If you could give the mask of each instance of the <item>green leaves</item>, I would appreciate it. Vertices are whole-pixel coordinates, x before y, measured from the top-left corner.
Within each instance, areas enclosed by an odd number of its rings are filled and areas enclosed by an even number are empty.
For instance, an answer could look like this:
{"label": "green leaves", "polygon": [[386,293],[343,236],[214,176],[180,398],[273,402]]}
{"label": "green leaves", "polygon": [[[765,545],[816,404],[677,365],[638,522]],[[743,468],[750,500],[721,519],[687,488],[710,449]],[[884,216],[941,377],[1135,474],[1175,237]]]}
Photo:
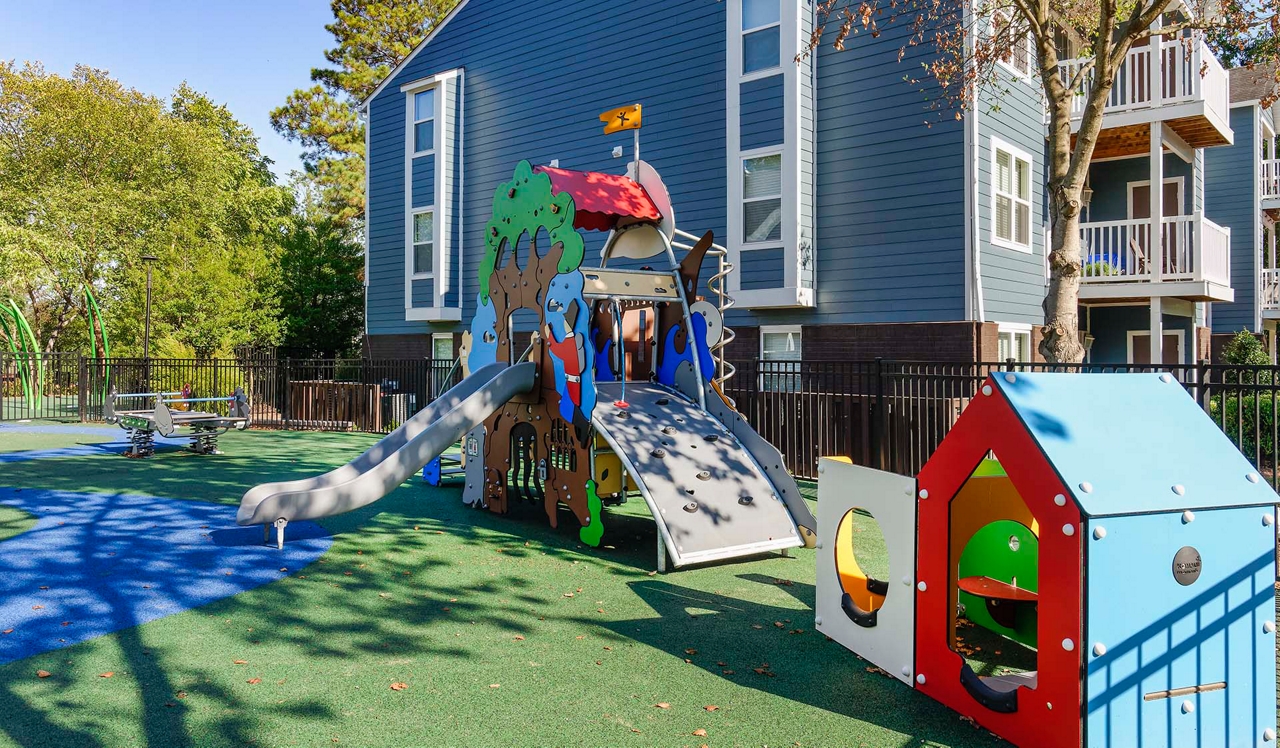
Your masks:
{"label": "green leaves", "polygon": [[490,292],[489,281],[501,254],[515,250],[521,243],[521,237],[528,235],[523,244],[528,247],[530,238],[536,236],[539,228],[546,228],[551,245],[537,248],[543,256],[556,244],[564,245],[557,267],[559,273],[569,272],[581,266],[584,250],[583,237],[574,228],[574,202],[569,193],[552,194],[550,177],[546,173],[534,172],[528,161],[523,160],[516,165],[512,181],[500,185],[495,192],[492,217],[486,227],[486,251],[479,270],[480,295],[483,301],[488,302]]}

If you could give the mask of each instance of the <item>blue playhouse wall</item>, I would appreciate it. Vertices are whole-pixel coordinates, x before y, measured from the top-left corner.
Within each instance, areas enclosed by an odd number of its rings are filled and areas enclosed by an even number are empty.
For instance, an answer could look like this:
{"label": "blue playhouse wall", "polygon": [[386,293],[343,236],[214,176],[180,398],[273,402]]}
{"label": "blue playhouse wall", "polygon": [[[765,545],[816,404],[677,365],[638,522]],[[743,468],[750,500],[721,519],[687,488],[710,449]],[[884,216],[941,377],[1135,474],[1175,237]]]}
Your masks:
{"label": "blue playhouse wall", "polygon": [[[1263,516],[1274,516],[1271,506],[1194,511],[1191,522],[1180,512],[1091,519],[1088,525],[1086,629],[1085,639],[1087,744],[1090,748],[1163,746],[1264,746],[1263,731],[1276,729],[1275,592],[1275,531]],[[1181,586],[1171,573],[1170,560],[1184,546],[1196,548],[1203,561],[1200,577],[1191,586]],[[1244,476],[1226,475],[1223,479],[1244,481]],[[1177,696],[1154,698],[1172,689]]]}

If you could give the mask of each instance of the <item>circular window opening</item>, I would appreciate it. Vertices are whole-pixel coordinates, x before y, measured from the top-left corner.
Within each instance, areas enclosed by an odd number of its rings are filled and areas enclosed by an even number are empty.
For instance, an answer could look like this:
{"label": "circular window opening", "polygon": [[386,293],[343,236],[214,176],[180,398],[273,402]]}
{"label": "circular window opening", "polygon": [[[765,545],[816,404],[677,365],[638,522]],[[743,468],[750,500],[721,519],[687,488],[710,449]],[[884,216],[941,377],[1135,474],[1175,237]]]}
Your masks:
{"label": "circular window opening", "polygon": [[838,526],[836,540],[836,568],[842,590],[850,596],[859,609],[868,612],[874,612],[883,606],[889,587],[890,571],[887,545],[879,524],[871,514],[864,509],[854,507],[843,516]]}

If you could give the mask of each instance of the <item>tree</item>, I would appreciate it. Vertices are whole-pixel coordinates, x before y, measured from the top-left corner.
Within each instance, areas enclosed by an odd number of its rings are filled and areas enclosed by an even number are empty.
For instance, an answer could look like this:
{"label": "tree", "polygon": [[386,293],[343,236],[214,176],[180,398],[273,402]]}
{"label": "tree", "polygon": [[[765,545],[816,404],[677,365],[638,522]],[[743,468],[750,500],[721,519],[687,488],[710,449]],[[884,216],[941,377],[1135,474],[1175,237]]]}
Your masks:
{"label": "tree", "polygon": [[[1279,25],[1274,4],[1265,0],[1192,0],[1186,5],[1167,0],[974,0],[821,0],[810,48],[817,48],[827,25],[837,26],[833,47],[840,50],[860,35],[879,36],[882,24],[898,22],[911,25],[910,41],[898,52],[901,60],[908,46],[926,45],[931,51],[921,79],[932,87],[933,105],[940,111],[954,110],[957,119],[974,106],[980,89],[1000,91],[1001,81],[996,62],[1010,59],[1029,37],[1034,50],[1037,85],[1046,100],[1047,124],[1050,283],[1043,304],[1045,315],[1039,351],[1050,361],[1081,361],[1084,352],[1078,334],[1081,193],[1101,128],[1104,108],[1129,49],[1150,39],[1188,38],[1204,33],[1236,64],[1276,66],[1276,32]],[[1081,64],[1059,69],[1067,47]],[[1081,111],[1078,132],[1071,133],[1072,107]]]}
{"label": "tree", "polygon": [[279,300],[283,329],[281,344],[292,352],[306,356],[344,356],[354,353],[364,327],[363,246],[351,239],[350,230],[332,218],[297,215],[281,239]]}
{"label": "tree", "polygon": [[284,104],[270,113],[273,127],[284,136],[303,145],[303,164],[308,174],[322,186],[325,207],[337,220],[345,222],[364,217],[364,126],[358,119],[357,108],[398,63],[403,60],[452,9],[458,0],[331,0],[335,21],[325,27],[337,40],[337,47],[325,51],[325,58],[337,68],[316,68],[311,71],[312,87],[293,91]]}
{"label": "tree", "polygon": [[225,350],[238,343],[273,342],[277,334],[276,298],[271,292],[278,231],[293,207],[293,195],[275,182],[251,132],[222,107],[183,84],[168,102],[123,86],[103,71],[77,66],[70,78],[46,73],[39,64],[0,64],[0,298],[18,298],[48,351],[62,346],[65,335],[86,337],[83,287],[93,287],[117,351],[124,356],[141,349],[146,268],[142,256],[155,256],[152,340],[168,337],[197,349]]}

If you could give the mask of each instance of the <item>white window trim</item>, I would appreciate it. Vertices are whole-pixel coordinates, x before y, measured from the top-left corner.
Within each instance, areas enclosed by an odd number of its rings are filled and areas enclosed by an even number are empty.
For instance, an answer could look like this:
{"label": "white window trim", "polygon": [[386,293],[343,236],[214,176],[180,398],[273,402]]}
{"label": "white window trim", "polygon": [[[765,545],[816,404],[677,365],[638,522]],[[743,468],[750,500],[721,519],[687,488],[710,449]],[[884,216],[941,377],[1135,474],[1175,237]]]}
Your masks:
{"label": "white window trim", "polygon": [[1027,345],[1028,361],[1024,363],[1031,363],[1034,358],[1034,351],[1031,344],[1031,339],[1032,325],[1028,323],[997,322],[997,328],[998,334],[1011,334],[1015,336],[1023,335],[1027,336]]}
{"label": "white window trim", "polygon": [[761,325],[759,328],[759,350],[758,354],[761,360],[764,360],[764,340],[765,334],[780,334],[784,333],[796,335],[800,342],[800,350],[802,358],[803,356],[803,348],[802,325]]}
{"label": "white window trim", "polygon": [[[452,140],[460,143],[462,135],[459,121],[456,134],[449,103],[445,94],[445,83],[456,80],[459,88],[463,79],[461,69],[454,69],[400,85],[400,91],[405,97],[405,118],[404,195],[405,239],[404,292],[405,317],[406,321],[456,321],[461,319],[460,304],[447,309],[444,302],[449,289],[452,246],[453,202],[445,187],[453,182],[454,172]],[[413,215],[433,211],[433,267],[431,273],[413,273]],[[435,90],[433,141],[432,150],[415,152],[413,139],[414,119],[414,95],[427,90]],[[434,192],[432,205],[414,208],[412,181],[414,159],[430,157],[434,160]],[[415,307],[413,303],[413,282],[424,280],[433,280],[433,299],[430,307]]]}
{"label": "white window trim", "polygon": [[[1187,364],[1187,352],[1185,336],[1186,331],[1180,328],[1162,329],[1163,335],[1176,335],[1178,340],[1179,364]],[[1135,339],[1138,336],[1150,337],[1150,330],[1128,330],[1127,335],[1127,363],[1134,364]],[[1161,363],[1148,364],[1158,366],[1165,364]]]}
{"label": "white window trim", "polygon": [[431,353],[433,360],[440,360],[435,358],[436,344],[439,341],[444,340],[449,342],[451,354],[448,360],[452,360],[453,337],[453,333],[433,333],[431,337],[432,343]]}
{"label": "white window trim", "polygon": [[[1179,212],[1175,216],[1185,216],[1185,177],[1181,176],[1174,177],[1166,177],[1162,180],[1165,185],[1174,184],[1178,185],[1177,198]],[[1127,220],[1136,220],[1133,215],[1133,192],[1135,187],[1150,187],[1150,179],[1127,182],[1126,192],[1126,214]],[[1175,217],[1162,214],[1162,218]]]}
{"label": "white window trim", "polygon": [[[782,242],[744,246],[741,217],[735,220],[728,216],[725,247],[729,250],[729,261],[741,268],[741,253],[744,248],[751,250],[782,246],[784,255],[784,278],[781,288],[741,289],[741,272],[730,273],[728,289],[740,308],[782,308],[813,307],[816,299],[816,279],[813,288],[800,288],[799,245],[801,206],[800,174],[801,170],[800,145],[801,122],[800,99],[801,73],[810,69],[797,64],[788,64],[798,53],[801,45],[802,13],[814,11],[808,3],[783,2],[780,24],[780,68],[742,75],[742,0],[730,0],[726,5],[726,38],[738,42],[726,44],[726,163],[727,173],[726,206],[736,206],[741,213],[742,187],[741,158],[782,151]],[[783,144],[745,151],[741,150],[740,107],[741,83],[775,75],[783,76]],[[818,261],[815,247],[814,262]]]}
{"label": "white window trim", "polygon": [[[786,214],[785,199],[785,164],[786,156],[784,146],[769,146],[741,152],[737,164],[740,187],[736,204],[737,214],[735,219],[739,224],[739,230],[742,236],[741,249],[750,250],[785,248]],[[780,182],[778,194],[762,197],[746,198],[745,193],[745,180],[741,179],[745,161],[775,155],[780,156],[782,163],[780,167],[784,173],[783,178]],[[779,222],[784,236],[776,240],[749,241],[745,236],[745,207],[748,202],[757,202],[777,199],[782,207],[782,215]]]}
{"label": "white window trim", "polygon": [[[1032,188],[1036,181],[1030,175],[1034,174],[1036,165],[1033,157],[1025,151],[994,136],[990,138],[990,215],[989,238],[991,245],[1029,254],[1033,252],[1034,237],[1033,233],[1035,196]],[[997,177],[997,157],[999,151],[1004,151],[1016,159],[1028,162],[1028,185],[1029,199],[1025,202],[1028,208],[1028,243],[1024,245],[998,236],[996,226],[996,203],[998,194]],[[1011,227],[1016,219],[1016,209],[1011,214]],[[1016,203],[1024,201],[1014,195],[1010,195]],[[1016,236],[1016,226],[1013,232]],[[1016,164],[1014,170],[1016,174]]]}
{"label": "white window trim", "polygon": [[[1038,53],[1036,49],[1033,36],[1028,32],[1023,39],[1026,47],[1028,70],[1024,72],[1017,69],[1012,60],[1012,49],[1009,62],[997,57],[996,62],[1016,78],[1027,80],[1036,78]],[[1010,13],[1009,9],[992,11],[988,24],[989,33],[993,39],[996,34],[996,13]],[[1012,24],[1013,18],[1010,14],[1010,21]]]}
{"label": "white window trim", "polygon": [[[425,85],[416,87],[406,92],[407,103],[406,124],[406,137],[412,157],[420,157],[432,155],[438,150],[438,140],[437,134],[440,129],[437,113],[441,105],[439,93],[441,88],[433,82],[429,87]],[[416,129],[417,125],[431,120],[433,124],[433,135],[431,148],[423,150],[414,150],[416,143]],[[416,119],[416,111],[415,100],[417,95],[427,92],[430,89],[432,93],[432,116],[428,118]]]}
{"label": "white window trim", "polygon": [[[742,68],[745,60],[740,59],[737,67],[739,82],[747,82],[779,74],[782,70],[782,62],[785,51],[780,43],[779,60],[777,65],[750,72],[743,72]],[[745,39],[747,35],[777,27],[779,28],[780,41],[783,33],[782,29],[781,14],[778,22],[766,24],[749,29],[740,30],[738,41],[740,56],[745,43]]]}

